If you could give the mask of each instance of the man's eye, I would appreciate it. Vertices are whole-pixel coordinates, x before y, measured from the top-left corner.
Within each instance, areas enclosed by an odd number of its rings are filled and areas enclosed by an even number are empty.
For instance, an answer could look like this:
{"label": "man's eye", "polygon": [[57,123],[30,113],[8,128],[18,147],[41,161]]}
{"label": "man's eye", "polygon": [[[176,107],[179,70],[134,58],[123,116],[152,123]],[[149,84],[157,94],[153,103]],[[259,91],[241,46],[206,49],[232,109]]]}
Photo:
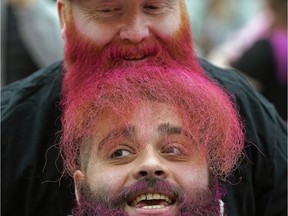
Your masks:
{"label": "man's eye", "polygon": [[131,153],[129,150],[123,149],[119,149],[117,150],[111,154],[110,158],[120,158],[129,156]]}
{"label": "man's eye", "polygon": [[156,15],[164,13],[166,10],[168,8],[161,4],[148,4],[144,6],[144,8],[148,13]]}
{"label": "man's eye", "polygon": [[172,146],[165,148],[163,151],[164,154],[175,155],[181,155],[182,153],[182,152],[179,148]]}
{"label": "man's eye", "polygon": [[159,9],[159,7],[154,5],[146,5],[144,8],[148,9],[153,10]]}
{"label": "man's eye", "polygon": [[105,8],[100,10],[99,11],[103,13],[108,13],[112,11],[114,9],[109,8]]}
{"label": "man's eye", "polygon": [[121,8],[119,7],[98,7],[96,11],[99,17],[103,17],[103,18],[107,17],[111,17],[116,15],[120,13],[121,12]]}
{"label": "man's eye", "polygon": [[105,13],[109,13],[121,10],[117,8],[102,8],[97,10],[100,12]]}

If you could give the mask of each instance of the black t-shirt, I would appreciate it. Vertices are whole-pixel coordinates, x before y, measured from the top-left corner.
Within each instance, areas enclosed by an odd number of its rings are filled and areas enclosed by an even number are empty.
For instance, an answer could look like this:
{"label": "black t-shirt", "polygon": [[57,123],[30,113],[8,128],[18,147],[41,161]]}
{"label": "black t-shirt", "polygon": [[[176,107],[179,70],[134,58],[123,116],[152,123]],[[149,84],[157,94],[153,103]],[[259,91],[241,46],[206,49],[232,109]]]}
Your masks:
{"label": "black t-shirt", "polygon": [[[277,110],[282,117],[282,118],[287,119],[287,80],[280,80],[277,76],[277,66],[275,58],[276,58],[271,43],[268,39],[263,39],[255,42],[252,47],[245,51],[241,57],[231,65],[235,68],[239,70],[260,82],[262,88],[261,93],[270,101],[274,104]],[[286,72],[287,74],[287,70],[282,72]]]}
{"label": "black t-shirt", "polygon": [[[62,174],[62,160],[58,153],[57,143],[60,135],[61,127],[61,112],[59,106],[62,77],[62,70],[61,63],[56,63],[33,74],[27,78],[9,85],[2,90],[2,136],[1,157],[2,179],[1,183],[2,197],[2,216],[14,215],[29,216],[57,216],[70,215],[72,207],[75,203],[72,178]],[[235,96],[237,107],[244,121],[247,139],[244,150],[246,157],[241,163],[240,167],[223,183],[227,189],[227,195],[224,200],[229,216],[270,216],[287,215],[287,130],[284,123],[275,110],[272,104],[250,88],[246,81],[236,72],[219,69],[201,59],[201,64],[209,76]]]}

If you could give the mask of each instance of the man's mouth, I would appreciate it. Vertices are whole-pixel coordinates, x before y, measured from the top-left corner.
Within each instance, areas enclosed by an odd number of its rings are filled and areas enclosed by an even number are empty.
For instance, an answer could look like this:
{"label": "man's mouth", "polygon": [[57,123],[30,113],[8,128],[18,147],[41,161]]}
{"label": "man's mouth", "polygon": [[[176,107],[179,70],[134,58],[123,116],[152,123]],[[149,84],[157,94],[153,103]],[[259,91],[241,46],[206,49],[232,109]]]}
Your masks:
{"label": "man's mouth", "polygon": [[138,61],[143,60],[149,57],[147,56],[149,55],[137,54],[139,55],[127,56],[122,57],[123,60],[128,61]]}
{"label": "man's mouth", "polygon": [[128,205],[132,207],[144,209],[161,209],[174,204],[176,200],[171,197],[162,193],[143,193],[145,194],[141,194],[136,197],[130,202],[128,202]]}

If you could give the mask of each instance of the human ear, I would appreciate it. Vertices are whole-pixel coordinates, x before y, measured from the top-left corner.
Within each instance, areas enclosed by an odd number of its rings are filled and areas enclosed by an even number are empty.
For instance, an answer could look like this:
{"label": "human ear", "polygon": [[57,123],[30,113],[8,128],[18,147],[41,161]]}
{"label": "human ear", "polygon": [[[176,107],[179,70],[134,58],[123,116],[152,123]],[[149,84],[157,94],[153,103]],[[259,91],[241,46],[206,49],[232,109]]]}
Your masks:
{"label": "human ear", "polygon": [[65,3],[64,1],[66,0],[57,0],[57,7],[59,19],[60,23],[61,33],[62,38],[65,38],[66,25],[65,8]]}
{"label": "human ear", "polygon": [[80,186],[81,184],[84,180],[85,175],[82,171],[78,170],[73,174],[74,183],[75,187],[75,190],[76,200],[79,205],[80,197]]}

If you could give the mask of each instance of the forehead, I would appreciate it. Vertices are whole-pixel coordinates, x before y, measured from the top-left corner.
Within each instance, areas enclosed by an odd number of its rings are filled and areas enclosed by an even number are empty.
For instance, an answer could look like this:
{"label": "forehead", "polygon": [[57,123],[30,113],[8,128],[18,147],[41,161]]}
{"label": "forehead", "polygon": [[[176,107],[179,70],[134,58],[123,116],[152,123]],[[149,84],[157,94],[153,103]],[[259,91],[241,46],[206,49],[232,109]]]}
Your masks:
{"label": "forehead", "polygon": [[131,3],[129,4],[134,3],[132,4],[137,3],[135,4],[140,3],[147,2],[152,3],[156,3],[160,2],[167,3],[172,3],[185,2],[185,0],[75,0],[73,1],[82,2],[86,2],[103,3]]}
{"label": "forehead", "polygon": [[87,7],[91,7],[95,6],[97,9],[97,7],[114,6],[125,6],[125,8],[126,10],[130,8],[131,9],[136,6],[140,6],[140,7],[144,5],[150,4],[156,7],[173,7],[181,5],[181,6],[185,5],[185,0],[68,0],[77,4],[86,6]]}
{"label": "forehead", "polygon": [[101,136],[114,129],[120,127],[131,125],[141,130],[147,129],[152,130],[156,129],[160,125],[165,123],[170,123],[174,125],[181,126],[182,124],[181,120],[175,108],[171,105],[155,102],[141,102],[135,107],[122,107],[123,111],[115,113],[111,110],[107,110],[101,115],[96,127],[97,134]]}

